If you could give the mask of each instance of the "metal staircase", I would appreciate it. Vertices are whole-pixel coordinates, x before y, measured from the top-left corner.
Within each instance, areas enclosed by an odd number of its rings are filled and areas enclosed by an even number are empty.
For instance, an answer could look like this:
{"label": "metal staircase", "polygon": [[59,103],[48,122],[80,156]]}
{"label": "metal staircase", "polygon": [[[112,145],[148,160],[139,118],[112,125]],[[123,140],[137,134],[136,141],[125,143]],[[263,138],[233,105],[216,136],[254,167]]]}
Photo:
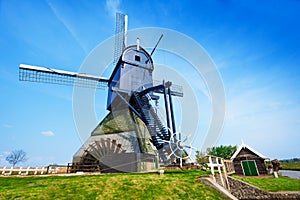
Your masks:
{"label": "metal staircase", "polygon": [[142,120],[145,124],[151,136],[151,141],[155,147],[159,150],[159,149],[163,148],[164,144],[166,144],[165,141],[169,141],[171,136],[170,133],[165,127],[162,123],[149,101],[150,101],[146,95],[138,92],[133,92],[132,96],[131,97],[130,103],[133,107],[138,113],[141,117]]}

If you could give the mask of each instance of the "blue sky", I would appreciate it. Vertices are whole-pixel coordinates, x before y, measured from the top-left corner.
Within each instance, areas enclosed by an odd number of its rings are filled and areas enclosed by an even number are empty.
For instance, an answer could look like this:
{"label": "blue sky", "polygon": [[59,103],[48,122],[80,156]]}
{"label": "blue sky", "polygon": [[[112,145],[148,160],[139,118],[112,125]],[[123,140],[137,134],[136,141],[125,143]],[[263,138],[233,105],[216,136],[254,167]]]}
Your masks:
{"label": "blue sky", "polygon": [[[215,62],[223,79],[226,97],[226,117],[221,136],[217,144],[232,145],[239,145],[242,141],[270,158],[291,158],[300,156],[299,134],[300,126],[300,95],[299,91],[300,69],[300,2],[295,0],[277,1],[236,1],[232,0],[206,1],[96,1],[71,1],[49,0],[24,1],[2,0],[0,4],[0,72],[1,107],[0,122],[0,165],[7,165],[4,158],[10,150],[21,149],[27,152],[29,159],[26,164],[31,166],[53,164],[51,163],[65,164],[71,161],[73,155],[82,144],[77,134],[72,111],[72,87],[22,82],[18,82],[18,67],[20,63],[44,66],[77,72],[84,60],[97,45],[114,34],[115,22],[115,12],[119,11],[129,15],[129,29],[148,27],[161,27],[175,30],[192,38],[204,48]],[[97,105],[99,118],[104,112],[105,106]],[[106,99],[106,91],[100,91],[98,95]],[[196,140],[193,145],[198,147],[201,142]]]}

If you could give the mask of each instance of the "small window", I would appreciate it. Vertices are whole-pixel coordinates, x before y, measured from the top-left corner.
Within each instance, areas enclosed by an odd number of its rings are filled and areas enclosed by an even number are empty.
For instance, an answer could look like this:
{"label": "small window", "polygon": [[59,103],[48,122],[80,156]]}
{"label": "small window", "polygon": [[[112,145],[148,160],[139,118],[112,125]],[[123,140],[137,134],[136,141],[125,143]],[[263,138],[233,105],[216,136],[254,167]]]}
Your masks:
{"label": "small window", "polygon": [[140,56],[136,55],[135,56],[135,61],[141,62],[140,61]]}

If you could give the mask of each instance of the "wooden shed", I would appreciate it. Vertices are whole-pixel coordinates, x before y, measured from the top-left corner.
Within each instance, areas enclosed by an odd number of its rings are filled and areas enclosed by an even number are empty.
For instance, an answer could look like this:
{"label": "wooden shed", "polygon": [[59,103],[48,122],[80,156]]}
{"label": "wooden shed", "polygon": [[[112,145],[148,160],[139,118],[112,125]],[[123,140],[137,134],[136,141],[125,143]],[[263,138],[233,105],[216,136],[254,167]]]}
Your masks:
{"label": "wooden shed", "polygon": [[231,158],[232,162],[233,161],[235,172],[237,175],[254,176],[263,175],[267,174],[267,170],[266,167],[265,162],[268,158],[253,149],[247,145],[245,144],[241,144]]}

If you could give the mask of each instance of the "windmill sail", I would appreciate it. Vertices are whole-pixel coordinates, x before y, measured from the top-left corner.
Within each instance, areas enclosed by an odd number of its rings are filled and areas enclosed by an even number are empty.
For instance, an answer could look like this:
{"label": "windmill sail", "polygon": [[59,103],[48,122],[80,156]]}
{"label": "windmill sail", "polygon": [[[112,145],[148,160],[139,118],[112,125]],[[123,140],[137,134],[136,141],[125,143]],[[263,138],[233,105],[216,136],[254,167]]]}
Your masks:
{"label": "windmill sail", "polygon": [[115,37],[115,41],[114,60],[114,64],[116,64],[123,51],[126,47],[127,39],[127,29],[128,23],[127,25],[128,20],[128,16],[120,13],[116,13],[116,18]]}
{"label": "windmill sail", "polygon": [[22,81],[37,82],[54,84],[65,85],[76,86],[88,88],[105,89],[107,86],[108,79],[101,77],[90,75],[60,70],[53,69],[44,67],[27,65],[25,64],[20,64],[19,71],[19,80]]}

